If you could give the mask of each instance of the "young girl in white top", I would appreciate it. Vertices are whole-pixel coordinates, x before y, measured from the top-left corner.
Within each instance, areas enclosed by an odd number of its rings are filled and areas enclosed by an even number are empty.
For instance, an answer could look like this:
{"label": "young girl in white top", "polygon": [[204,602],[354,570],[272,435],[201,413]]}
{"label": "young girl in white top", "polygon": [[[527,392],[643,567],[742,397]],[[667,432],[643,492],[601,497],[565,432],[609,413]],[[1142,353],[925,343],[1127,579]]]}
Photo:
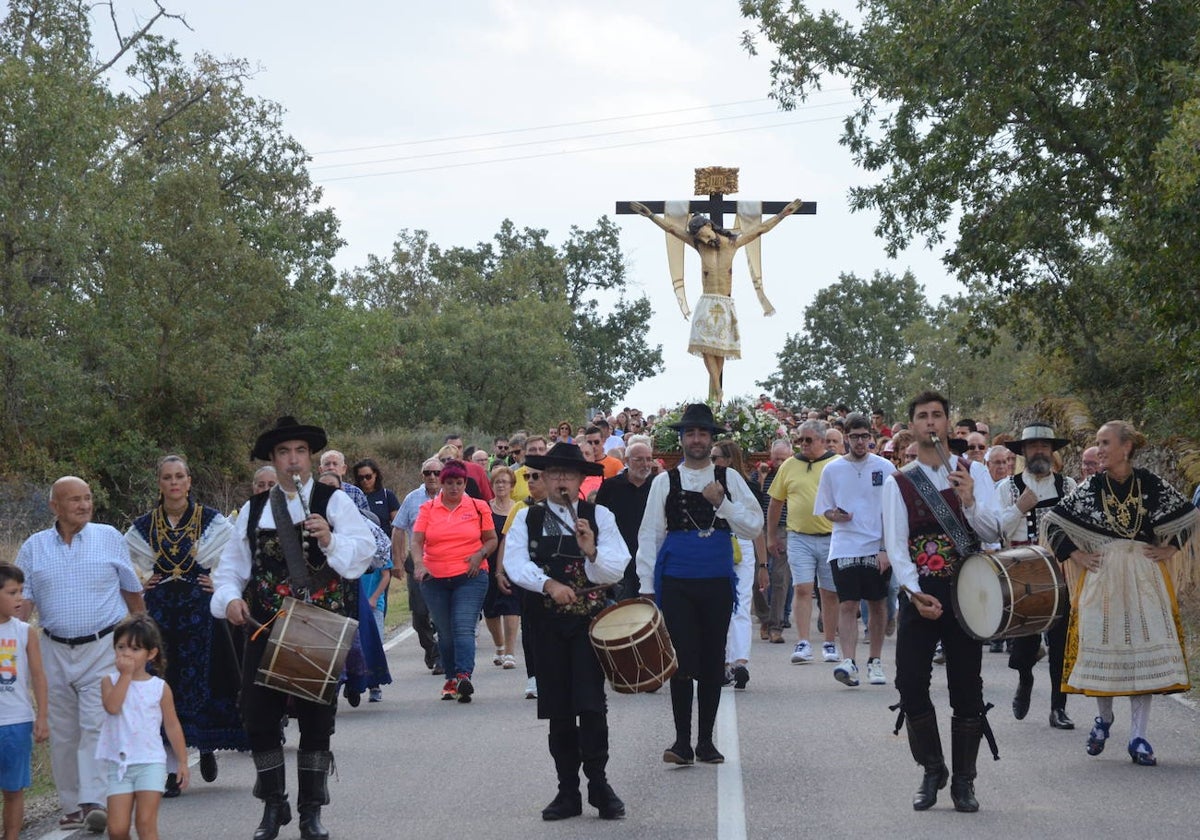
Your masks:
{"label": "young girl in white top", "polygon": [[159,628],[146,613],[138,613],[125,618],[113,633],[117,672],[103,678],[101,685],[103,706],[108,715],[102,725],[96,757],[108,761],[108,833],[111,840],[130,840],[136,807],[136,827],[139,840],[158,840],[157,817],[166,779],[166,752],[160,736],[160,728],[165,731],[179,764],[178,779],[181,790],[187,787],[189,778],[185,740],[175,709],[171,689],[162,679],[147,672],[147,664],[152,662],[159,673],[166,671]]}

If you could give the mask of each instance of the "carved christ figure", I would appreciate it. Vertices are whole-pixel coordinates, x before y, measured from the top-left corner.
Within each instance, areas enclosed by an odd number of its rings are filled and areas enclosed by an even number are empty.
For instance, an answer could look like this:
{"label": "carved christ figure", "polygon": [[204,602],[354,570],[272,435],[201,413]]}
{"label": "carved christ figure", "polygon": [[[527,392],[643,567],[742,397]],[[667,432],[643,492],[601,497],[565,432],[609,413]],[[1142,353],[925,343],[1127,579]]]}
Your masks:
{"label": "carved christ figure", "polygon": [[[702,357],[709,375],[709,399],[723,401],[722,375],[725,358],[740,359],[740,344],[735,306],[732,297],[732,268],[736,251],[759,238],[801,207],[801,199],[795,199],[774,217],[747,226],[739,232],[718,228],[704,215],[691,216],[686,225],[675,220],[654,214],[646,205],[636,201],[630,203],[631,209],[649,219],[669,234],[692,246],[700,256],[702,267],[702,295],[698,301],[689,342],[689,352]],[[673,281],[674,291],[685,319],[691,317],[681,276]],[[775,311],[762,293],[760,278],[755,277],[755,288],[767,316]]]}

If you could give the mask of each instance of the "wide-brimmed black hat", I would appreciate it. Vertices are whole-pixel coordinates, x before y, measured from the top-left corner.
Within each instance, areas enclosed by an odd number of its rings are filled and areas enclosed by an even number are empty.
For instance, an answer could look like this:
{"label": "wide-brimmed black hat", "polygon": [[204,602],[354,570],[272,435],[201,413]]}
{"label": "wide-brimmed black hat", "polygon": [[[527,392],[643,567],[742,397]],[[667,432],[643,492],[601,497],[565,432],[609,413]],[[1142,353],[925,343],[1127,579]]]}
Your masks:
{"label": "wide-brimmed black hat", "polygon": [[278,418],[274,427],[262,433],[257,439],[250,455],[252,460],[271,460],[274,448],[280,443],[292,440],[302,440],[308,444],[311,452],[316,453],[327,445],[327,435],[321,427],[300,424],[292,415]]}
{"label": "wide-brimmed black hat", "polygon": [[727,431],[724,427],[718,426],[715,421],[712,411],[707,404],[701,403],[689,404],[678,422],[670,425],[671,429],[682,432],[690,428],[696,428],[705,429],[714,434]]}
{"label": "wide-brimmed black hat", "polygon": [[585,475],[595,476],[603,475],[604,471],[603,465],[585,459],[579,446],[571,443],[559,442],[544,456],[527,455],[525,459],[525,465],[537,470],[555,468],[575,470]]}
{"label": "wide-brimmed black hat", "polygon": [[1071,443],[1068,439],[1057,437],[1053,428],[1049,423],[1036,421],[1023,428],[1020,440],[1012,441],[1007,441],[1003,444],[1016,454],[1023,454],[1025,441],[1044,440],[1050,443],[1053,451],[1057,451]]}

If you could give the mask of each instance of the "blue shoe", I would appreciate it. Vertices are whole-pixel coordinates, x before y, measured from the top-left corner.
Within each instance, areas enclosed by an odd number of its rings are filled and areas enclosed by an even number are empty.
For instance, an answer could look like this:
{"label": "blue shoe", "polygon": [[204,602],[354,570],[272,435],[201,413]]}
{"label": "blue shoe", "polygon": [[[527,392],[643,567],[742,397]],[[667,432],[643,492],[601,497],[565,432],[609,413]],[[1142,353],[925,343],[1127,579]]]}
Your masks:
{"label": "blue shoe", "polygon": [[1142,766],[1156,766],[1157,763],[1151,745],[1143,738],[1138,737],[1130,741],[1128,747],[1128,752],[1134,764]]}
{"label": "blue shoe", "polygon": [[1090,731],[1087,741],[1086,750],[1088,755],[1095,756],[1100,755],[1103,751],[1105,747],[1105,743],[1109,736],[1112,721],[1106,722],[1101,717],[1096,717],[1094,725]]}

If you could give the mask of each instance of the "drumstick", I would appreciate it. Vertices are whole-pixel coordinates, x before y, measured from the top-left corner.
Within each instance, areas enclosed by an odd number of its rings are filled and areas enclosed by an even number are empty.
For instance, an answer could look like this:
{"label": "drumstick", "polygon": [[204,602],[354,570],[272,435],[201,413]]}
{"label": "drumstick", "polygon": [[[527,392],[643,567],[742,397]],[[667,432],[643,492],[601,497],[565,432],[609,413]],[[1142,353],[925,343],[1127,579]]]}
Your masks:
{"label": "drumstick", "polygon": [[928,606],[932,606],[936,604],[940,607],[940,603],[932,596],[922,592],[916,592],[910,589],[905,585],[900,585],[900,591],[909,596],[910,600],[918,603],[922,603]]}
{"label": "drumstick", "polygon": [[587,587],[579,588],[574,589],[575,594],[580,596],[602,591],[609,589],[613,584],[604,584],[602,585],[595,585]]}

